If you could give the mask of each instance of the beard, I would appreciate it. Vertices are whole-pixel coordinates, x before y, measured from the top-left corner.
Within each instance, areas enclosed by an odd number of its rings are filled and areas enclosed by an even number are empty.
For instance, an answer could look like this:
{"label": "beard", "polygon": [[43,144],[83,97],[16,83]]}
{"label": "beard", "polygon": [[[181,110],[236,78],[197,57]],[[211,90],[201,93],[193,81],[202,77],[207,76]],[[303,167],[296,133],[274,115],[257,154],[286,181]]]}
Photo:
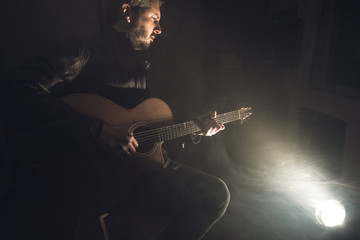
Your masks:
{"label": "beard", "polygon": [[135,21],[133,25],[130,28],[130,29],[127,34],[130,40],[134,50],[144,50],[149,48],[151,44],[150,42],[146,41],[149,38],[146,33],[145,28],[144,26],[140,25],[138,21]]}

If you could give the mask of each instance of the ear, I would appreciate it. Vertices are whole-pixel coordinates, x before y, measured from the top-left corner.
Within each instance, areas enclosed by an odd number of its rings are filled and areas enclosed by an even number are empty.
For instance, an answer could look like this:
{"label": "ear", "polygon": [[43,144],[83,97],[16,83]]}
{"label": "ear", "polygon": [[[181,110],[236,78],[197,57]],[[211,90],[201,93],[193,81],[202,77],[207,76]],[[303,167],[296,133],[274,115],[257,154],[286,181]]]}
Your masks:
{"label": "ear", "polygon": [[130,23],[132,20],[132,13],[131,8],[129,4],[123,4],[122,6],[121,13],[127,23]]}

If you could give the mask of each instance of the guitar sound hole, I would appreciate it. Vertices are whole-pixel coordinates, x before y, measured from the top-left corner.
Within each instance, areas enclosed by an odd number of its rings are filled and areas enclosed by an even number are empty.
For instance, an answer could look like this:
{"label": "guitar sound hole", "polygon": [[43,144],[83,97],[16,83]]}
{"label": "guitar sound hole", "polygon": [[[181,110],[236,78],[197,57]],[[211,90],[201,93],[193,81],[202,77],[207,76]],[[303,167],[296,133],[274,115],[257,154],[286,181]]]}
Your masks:
{"label": "guitar sound hole", "polygon": [[138,127],[133,131],[135,139],[138,141],[139,145],[136,151],[141,153],[145,153],[151,150],[154,146],[155,142],[148,130],[152,130],[149,127],[145,126],[142,126]]}

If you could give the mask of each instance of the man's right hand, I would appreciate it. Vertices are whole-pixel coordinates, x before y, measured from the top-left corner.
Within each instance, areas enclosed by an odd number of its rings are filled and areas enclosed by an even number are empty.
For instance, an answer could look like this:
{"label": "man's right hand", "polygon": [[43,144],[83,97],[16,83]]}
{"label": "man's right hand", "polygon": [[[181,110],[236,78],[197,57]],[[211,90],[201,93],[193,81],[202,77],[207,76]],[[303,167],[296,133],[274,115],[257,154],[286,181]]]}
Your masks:
{"label": "man's right hand", "polygon": [[112,150],[116,153],[120,152],[119,151],[127,156],[131,156],[132,154],[136,152],[136,148],[138,147],[138,143],[132,133],[129,133],[118,127],[105,124],[104,124],[101,132],[100,139]]}

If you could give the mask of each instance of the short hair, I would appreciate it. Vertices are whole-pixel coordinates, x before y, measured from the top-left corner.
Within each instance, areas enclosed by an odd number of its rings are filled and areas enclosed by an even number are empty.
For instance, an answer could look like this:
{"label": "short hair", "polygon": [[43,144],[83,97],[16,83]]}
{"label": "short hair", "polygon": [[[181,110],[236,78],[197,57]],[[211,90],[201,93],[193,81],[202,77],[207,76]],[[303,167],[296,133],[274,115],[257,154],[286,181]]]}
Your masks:
{"label": "short hair", "polygon": [[164,2],[161,0],[110,0],[108,1],[107,20],[108,24],[112,24],[116,22],[119,18],[123,3],[124,4],[129,4],[131,8],[135,10],[135,14],[138,15],[141,11],[142,9],[150,7],[153,1],[157,1],[160,7],[163,3]]}
{"label": "short hair", "polygon": [[159,4],[160,7],[163,3],[161,0],[129,0],[128,3],[131,7],[136,8],[145,8],[150,7],[153,1],[157,1]]}

